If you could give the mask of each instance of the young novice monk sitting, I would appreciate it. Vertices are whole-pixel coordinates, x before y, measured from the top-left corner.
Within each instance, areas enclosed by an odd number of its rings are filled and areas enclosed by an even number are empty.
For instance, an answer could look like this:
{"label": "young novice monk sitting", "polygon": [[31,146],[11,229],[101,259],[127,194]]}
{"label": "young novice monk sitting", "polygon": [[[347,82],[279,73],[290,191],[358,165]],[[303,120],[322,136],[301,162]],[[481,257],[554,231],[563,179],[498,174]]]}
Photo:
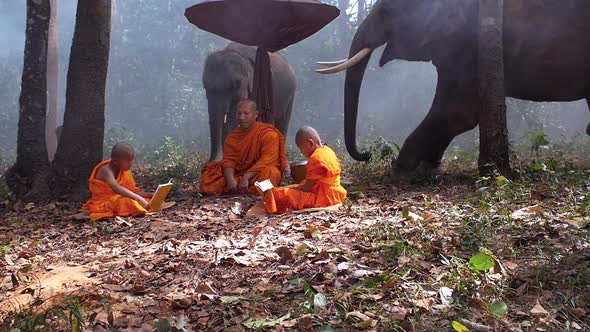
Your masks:
{"label": "young novice monk sitting", "polygon": [[266,192],[264,203],[266,212],[273,214],[282,213],[292,210],[298,210],[308,208],[332,206],[343,202],[347,193],[340,183],[341,166],[339,161],[333,150],[326,146],[322,146],[320,138],[316,130],[310,127],[302,127],[296,134],[296,144],[304,156],[308,158],[306,169],[306,179],[297,185],[279,188],[273,188]]}
{"label": "young novice monk sitting", "polygon": [[92,195],[91,199],[82,208],[88,210],[92,221],[119,216],[141,215],[146,213],[149,208],[149,204],[147,199],[151,198],[151,194],[142,192],[136,185],[130,170],[134,157],[134,151],[132,145],[125,143],[118,143],[113,146],[110,160],[106,160],[98,164],[94,169],[89,179],[89,188]]}

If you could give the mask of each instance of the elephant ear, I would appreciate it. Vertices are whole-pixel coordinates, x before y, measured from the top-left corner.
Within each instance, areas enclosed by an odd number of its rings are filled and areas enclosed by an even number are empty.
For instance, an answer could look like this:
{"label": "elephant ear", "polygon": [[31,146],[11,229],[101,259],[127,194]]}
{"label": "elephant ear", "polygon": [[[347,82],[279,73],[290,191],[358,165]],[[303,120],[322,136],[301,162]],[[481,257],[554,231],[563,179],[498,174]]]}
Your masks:
{"label": "elephant ear", "polygon": [[[388,41],[380,60],[380,66],[394,59],[405,59],[411,61],[428,61],[450,52],[455,48],[451,45],[455,45],[475,30],[476,26],[471,26],[477,19],[477,2],[468,0],[456,0],[436,1],[416,0],[411,2],[406,2],[399,8],[395,9],[403,14],[395,24],[396,29],[390,31]],[[395,12],[390,7],[388,12]]]}

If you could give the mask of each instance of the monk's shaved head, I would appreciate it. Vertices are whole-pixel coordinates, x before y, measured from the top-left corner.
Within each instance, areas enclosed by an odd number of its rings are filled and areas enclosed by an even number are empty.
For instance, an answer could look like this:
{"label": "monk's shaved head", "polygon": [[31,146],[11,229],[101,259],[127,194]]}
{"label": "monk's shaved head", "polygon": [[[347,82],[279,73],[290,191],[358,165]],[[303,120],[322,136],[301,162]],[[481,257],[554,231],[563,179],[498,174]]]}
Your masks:
{"label": "monk's shaved head", "polygon": [[296,142],[301,142],[310,139],[317,145],[321,145],[321,142],[320,137],[317,131],[313,128],[309,126],[304,126],[297,131],[295,138]]}
{"label": "monk's shaved head", "polygon": [[258,110],[257,109],[257,105],[256,102],[250,99],[243,99],[239,101],[237,105],[237,109],[238,109],[242,107],[246,107],[254,111]]}
{"label": "monk's shaved head", "polygon": [[117,142],[113,147],[111,153],[111,159],[129,158],[133,159],[134,153],[134,149],[132,145],[127,143],[121,142]]}

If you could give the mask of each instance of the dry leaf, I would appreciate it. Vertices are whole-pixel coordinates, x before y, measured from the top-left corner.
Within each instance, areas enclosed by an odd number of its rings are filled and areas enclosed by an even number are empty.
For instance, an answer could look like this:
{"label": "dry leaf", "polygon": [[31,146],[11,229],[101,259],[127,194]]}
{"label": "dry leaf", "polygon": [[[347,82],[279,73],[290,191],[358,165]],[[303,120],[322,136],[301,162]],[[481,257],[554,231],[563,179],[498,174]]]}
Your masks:
{"label": "dry leaf", "polygon": [[534,206],[525,207],[518,210],[512,213],[511,216],[513,219],[517,219],[522,220],[526,218],[542,212],[542,207],[538,205],[532,205]]}
{"label": "dry leaf", "polygon": [[528,288],[528,281],[526,281],[520,286],[516,289],[515,294],[518,297],[522,296],[526,291]]}
{"label": "dry leaf", "polygon": [[582,308],[576,307],[578,308],[573,308],[570,310],[577,318],[581,318],[586,315],[587,311]]}
{"label": "dry leaf", "polygon": [[416,306],[424,309],[428,311],[430,310],[433,301],[432,298],[424,298],[426,299],[422,299],[414,300],[413,302]]}
{"label": "dry leaf", "polygon": [[290,249],[286,247],[282,246],[284,247],[278,247],[275,251],[280,257],[280,262],[282,263],[286,263],[294,260],[293,254],[292,254]]}
{"label": "dry leaf", "polygon": [[214,247],[218,249],[229,248],[232,246],[230,242],[224,239],[219,239],[215,242]]}
{"label": "dry leaf", "polygon": [[210,295],[217,295],[217,293],[208,282],[203,282],[205,283],[200,283],[195,290],[196,293]]}
{"label": "dry leaf", "polygon": [[256,227],[255,227],[252,233],[253,236],[247,247],[249,249],[253,248],[262,229],[262,227],[258,226]]}
{"label": "dry leaf", "polygon": [[571,267],[575,266],[579,259],[578,250],[578,248],[574,245],[571,249],[571,251],[566,260],[566,262],[567,266]]}
{"label": "dry leaf", "polygon": [[399,321],[403,321],[410,312],[410,310],[409,309],[404,307],[394,306],[389,310],[389,314],[388,316],[394,320]]}
{"label": "dry leaf", "polygon": [[534,316],[543,316],[547,315],[547,311],[541,306],[539,302],[537,302],[535,306],[530,310],[530,314]]}
{"label": "dry leaf", "polygon": [[509,261],[505,261],[504,260],[503,265],[510,270],[514,270],[519,266],[513,262]]}
{"label": "dry leaf", "polygon": [[30,249],[23,249],[18,255],[19,258],[23,258],[28,259],[33,257],[36,255],[34,251]]}

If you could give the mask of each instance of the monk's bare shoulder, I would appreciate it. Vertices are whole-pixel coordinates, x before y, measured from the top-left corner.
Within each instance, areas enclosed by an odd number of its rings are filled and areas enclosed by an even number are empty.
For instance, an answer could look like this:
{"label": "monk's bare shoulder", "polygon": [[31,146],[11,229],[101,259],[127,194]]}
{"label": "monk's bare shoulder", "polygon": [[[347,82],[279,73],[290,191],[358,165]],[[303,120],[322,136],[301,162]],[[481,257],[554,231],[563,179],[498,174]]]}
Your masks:
{"label": "monk's bare shoulder", "polygon": [[105,183],[108,178],[114,178],[114,176],[113,172],[110,167],[108,163],[107,165],[105,165],[98,170],[96,175],[96,179],[103,181],[105,181]]}

